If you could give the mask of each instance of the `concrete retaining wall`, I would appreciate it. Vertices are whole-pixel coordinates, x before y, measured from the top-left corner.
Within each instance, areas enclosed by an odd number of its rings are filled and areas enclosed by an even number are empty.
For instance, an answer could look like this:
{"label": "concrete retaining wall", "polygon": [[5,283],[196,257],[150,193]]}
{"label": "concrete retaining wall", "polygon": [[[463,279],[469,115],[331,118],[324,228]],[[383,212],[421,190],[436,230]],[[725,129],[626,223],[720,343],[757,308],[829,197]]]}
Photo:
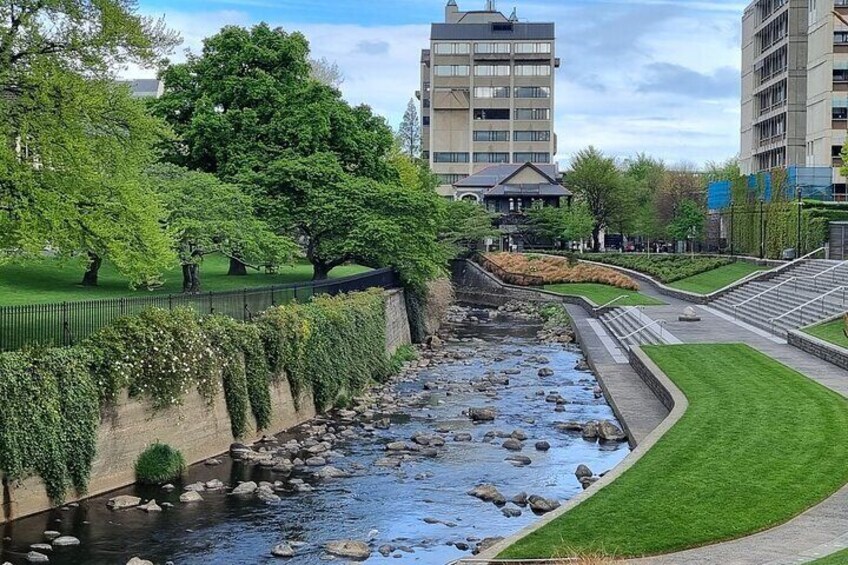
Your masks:
{"label": "concrete retaining wall", "polygon": [[[144,402],[129,399],[126,392],[109,414],[103,415],[97,438],[97,455],[93,465],[89,491],[90,496],[102,494],[131,484],[135,481],[134,466],[136,459],[150,444],[159,441],[180,450],[189,464],[198,463],[227,451],[233,440],[229,416],[223,394],[219,393],[211,406],[195,391],[186,397],[182,406],[155,412]],[[30,478],[18,484],[4,485],[1,501],[3,510],[0,523],[49,510],[52,506],[40,478]],[[272,387],[271,394],[273,414],[269,433],[278,433],[316,417],[316,412],[312,398],[308,394],[301,398],[297,410],[286,376],[282,375]],[[387,291],[386,312],[386,350],[391,355],[401,346],[411,344],[410,333],[403,291]],[[251,429],[246,440],[259,439],[257,432]],[[70,495],[69,502],[79,499]]]}
{"label": "concrete retaining wall", "polygon": [[842,348],[830,343],[800,331],[789,331],[787,338],[789,344],[805,352],[820,358],[843,369],[848,370],[848,349]]}

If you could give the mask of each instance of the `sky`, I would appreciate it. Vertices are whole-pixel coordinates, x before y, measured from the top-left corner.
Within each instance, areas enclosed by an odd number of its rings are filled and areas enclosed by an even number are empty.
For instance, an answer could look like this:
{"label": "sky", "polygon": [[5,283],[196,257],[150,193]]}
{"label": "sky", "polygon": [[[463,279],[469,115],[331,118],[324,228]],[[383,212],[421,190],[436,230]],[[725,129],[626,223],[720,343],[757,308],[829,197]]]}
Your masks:
{"label": "sky", "polygon": [[[557,74],[556,126],[559,142],[558,160],[565,166],[574,152],[591,144],[621,159],[643,152],[675,165],[685,163],[699,166],[709,161],[723,161],[739,153],[741,16],[746,4],[729,0],[498,0],[498,9],[509,14],[515,6],[520,20],[557,23],[557,52],[563,63]],[[165,17],[167,24],[181,33],[185,43],[171,60],[182,61],[185,48],[199,53],[203,38],[213,34],[226,24],[247,26],[264,21],[289,31],[300,30],[310,40],[313,56],[337,62],[346,76],[341,90],[350,104],[366,103],[396,127],[419,84],[420,50],[429,45],[429,23],[443,21],[445,0],[139,0],[142,13]],[[460,10],[483,9],[486,0],[458,0]],[[150,72],[126,71],[134,77],[150,76]]]}

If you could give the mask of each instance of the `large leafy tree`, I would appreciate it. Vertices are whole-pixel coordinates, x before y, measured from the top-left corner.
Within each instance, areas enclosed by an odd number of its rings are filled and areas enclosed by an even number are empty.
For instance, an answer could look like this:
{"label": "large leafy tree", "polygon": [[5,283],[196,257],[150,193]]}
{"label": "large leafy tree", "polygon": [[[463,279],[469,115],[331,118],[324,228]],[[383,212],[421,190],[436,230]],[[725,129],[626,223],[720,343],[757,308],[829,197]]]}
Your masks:
{"label": "large leafy tree", "polygon": [[499,231],[493,227],[494,215],[488,212],[485,207],[473,202],[449,200],[442,200],[441,225],[439,236],[440,241],[449,248],[451,255],[456,256],[473,248],[485,239],[497,237]]}
{"label": "large leafy tree", "polygon": [[593,251],[598,252],[600,248],[600,235],[603,230],[611,226],[613,221],[620,216],[625,204],[624,192],[622,178],[614,160],[592,146],[575,154],[572,160],[570,170],[566,175],[566,184],[574,192],[577,201],[585,204],[594,219],[594,225],[592,231]]}
{"label": "large leafy tree", "polygon": [[38,255],[46,248],[65,254],[88,253],[91,262],[83,283],[97,284],[97,271],[105,255],[135,284],[152,284],[170,258],[169,246],[157,224],[159,211],[154,196],[142,186],[142,170],[153,156],[150,146],[166,132],[160,122],[147,115],[139,103],[131,99],[129,91],[112,83],[112,70],[125,63],[153,66],[178,40],[160,21],[138,16],[135,2],[128,0],[21,0],[0,3],[0,20],[9,24],[0,29],[0,224],[0,248]]}
{"label": "large leafy tree", "polygon": [[205,41],[202,54],[189,57],[187,62],[165,70],[166,94],[153,106],[174,128],[180,137],[168,157],[178,164],[216,174],[219,178],[252,187],[263,218],[280,233],[288,233],[302,242],[316,279],[326,278],[332,268],[350,260],[373,266],[397,265],[408,280],[420,281],[426,273],[432,274],[444,256],[436,240],[438,196],[426,180],[408,164],[400,166],[391,128],[366,106],[350,107],[335,89],[310,78],[309,47],[303,36],[261,24],[249,30],[230,26]]}
{"label": "large leafy tree", "polygon": [[253,199],[237,186],[223,182],[212,174],[186,170],[172,165],[160,165],[149,171],[149,180],[159,194],[167,213],[164,223],[174,242],[182,267],[184,292],[196,293],[201,291],[200,267],[204,256],[214,253],[221,253],[230,257],[237,256],[242,264],[253,262],[258,270],[262,265],[276,266],[288,260],[296,249],[294,242],[275,234],[266,223],[256,217]]}
{"label": "large leafy tree", "polygon": [[561,207],[535,205],[527,213],[529,229],[538,240],[557,242],[561,241],[566,242],[579,241],[591,237],[594,224],[594,218],[584,202],[576,202],[571,205],[563,202]]}

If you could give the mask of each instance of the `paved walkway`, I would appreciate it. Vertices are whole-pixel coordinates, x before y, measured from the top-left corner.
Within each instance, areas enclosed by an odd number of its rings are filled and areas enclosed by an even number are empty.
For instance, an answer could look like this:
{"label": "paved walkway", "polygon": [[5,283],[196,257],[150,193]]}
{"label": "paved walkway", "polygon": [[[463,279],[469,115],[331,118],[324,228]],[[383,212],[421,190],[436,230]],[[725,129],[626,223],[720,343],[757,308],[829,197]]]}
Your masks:
{"label": "paved walkway", "polygon": [[[831,498],[785,524],[764,532],[737,540],[664,556],[634,560],[629,563],[641,565],[701,565],[705,564],[738,565],[777,565],[805,563],[848,547],[848,485]],[[668,330],[685,343],[745,343],[848,398],[848,372],[788,345],[782,340],[743,324],[739,324],[708,307],[695,306],[703,320],[696,323],[679,322],[678,317],[690,303],[659,294],[657,290],[647,283],[642,283],[642,292],[667,302],[666,306],[646,307],[645,314],[656,320],[666,320]]]}

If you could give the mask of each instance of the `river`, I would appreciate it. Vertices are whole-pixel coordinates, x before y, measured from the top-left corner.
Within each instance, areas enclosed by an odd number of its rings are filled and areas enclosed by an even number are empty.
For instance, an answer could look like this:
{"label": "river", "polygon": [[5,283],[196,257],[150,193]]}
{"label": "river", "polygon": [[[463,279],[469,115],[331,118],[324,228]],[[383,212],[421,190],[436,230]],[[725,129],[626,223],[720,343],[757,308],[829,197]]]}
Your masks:
{"label": "river", "polygon": [[[289,477],[223,456],[219,466],[196,465],[172,494],[153,487],[135,487],[5,525],[1,560],[23,565],[31,544],[44,542],[43,532],[50,529],[79,538],[79,547],[57,548],[50,554],[50,563],[64,565],[124,565],[134,555],[161,564],[246,564],[280,562],[301,565],[325,563],[324,544],[330,540],[349,539],[367,542],[374,551],[365,563],[416,563],[440,565],[467,555],[480,539],[511,534],[540,518],[524,507],[519,517],[507,517],[498,506],[467,495],[468,490],[483,483],[495,485],[508,500],[522,491],[565,502],[583,490],[573,471],[583,463],[599,474],[616,466],[629,452],[627,444],[589,442],[578,433],[557,430],[555,423],[608,419],[615,422],[612,409],[592,392],[597,384],[592,374],[575,369],[582,356],[577,347],[541,343],[536,336],[541,322],[513,315],[483,310],[459,311],[445,329],[450,335],[429,366],[404,374],[379,395],[389,393],[396,401],[388,430],[354,425],[333,444],[328,460],[335,467],[353,474],[349,477],[317,481],[311,469],[297,470]],[[180,504],[179,497],[183,484],[219,479],[231,486],[243,481],[284,481],[298,477],[315,488],[310,492],[290,492],[291,486],[278,483],[280,502],[266,503],[255,497],[229,496],[226,491],[202,492],[203,502]],[[429,453],[408,453],[397,468],[374,465],[388,456],[387,444],[409,440],[417,434],[443,438],[446,444]],[[106,501],[119,493],[175,504],[161,513],[147,513],[134,509],[116,512],[106,509]],[[464,412],[474,407],[491,407],[498,413],[495,422],[474,424]],[[504,436],[520,429],[527,437],[520,452],[507,451],[495,434]],[[296,557],[285,560],[273,559],[270,549],[283,541],[294,542]],[[513,454],[531,458],[530,466],[516,466],[505,459]],[[568,400],[557,413],[550,397],[552,393]],[[279,443],[304,436],[296,430],[279,436]],[[456,433],[473,435],[472,442],[453,441]],[[538,440],[550,443],[549,451],[536,451]],[[550,368],[554,375],[541,379],[540,368]],[[487,373],[495,379],[481,381]]]}

